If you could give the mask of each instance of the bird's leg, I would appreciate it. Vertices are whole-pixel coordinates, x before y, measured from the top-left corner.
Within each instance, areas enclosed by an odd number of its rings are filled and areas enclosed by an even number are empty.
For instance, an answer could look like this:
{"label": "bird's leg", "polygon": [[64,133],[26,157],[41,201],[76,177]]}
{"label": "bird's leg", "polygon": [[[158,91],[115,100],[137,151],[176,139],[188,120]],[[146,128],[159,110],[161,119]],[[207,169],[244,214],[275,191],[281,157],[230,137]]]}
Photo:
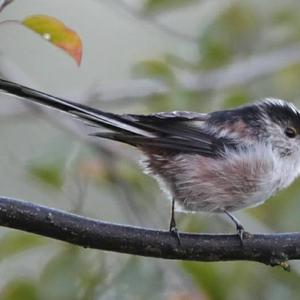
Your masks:
{"label": "bird's leg", "polygon": [[172,198],[172,199],[171,216],[169,230],[171,234],[175,236],[177,240],[179,245],[181,245],[181,242],[179,233],[176,226],[175,215],[175,198]]}
{"label": "bird's leg", "polygon": [[241,242],[241,243],[243,247],[244,233],[245,231],[243,226],[237,218],[226,210],[224,210],[224,213],[233,221],[236,226],[237,233]]}

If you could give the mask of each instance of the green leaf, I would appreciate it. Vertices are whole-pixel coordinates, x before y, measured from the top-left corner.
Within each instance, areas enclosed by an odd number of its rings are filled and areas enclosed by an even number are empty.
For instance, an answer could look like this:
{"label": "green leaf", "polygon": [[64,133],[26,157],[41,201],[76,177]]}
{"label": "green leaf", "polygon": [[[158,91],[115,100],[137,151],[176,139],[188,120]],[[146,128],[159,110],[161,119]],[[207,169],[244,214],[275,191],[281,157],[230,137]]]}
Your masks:
{"label": "green leaf", "polygon": [[146,12],[150,13],[154,13],[161,10],[171,9],[175,9],[183,6],[188,5],[194,2],[196,2],[196,0],[147,0],[144,8]]}
{"label": "green leaf", "polygon": [[163,80],[167,80],[172,81],[176,78],[170,66],[164,62],[159,60],[148,60],[146,61],[142,61],[135,65],[133,69],[133,70],[134,75],[145,77],[143,76],[151,77]]}
{"label": "green leaf", "polygon": [[220,40],[209,39],[204,42],[202,42],[201,50],[202,60],[201,67],[205,69],[210,69],[219,67],[224,65],[229,62],[232,56],[232,52],[230,48],[224,42]]}
{"label": "green leaf", "polygon": [[207,294],[209,299],[220,300],[224,300],[230,288],[227,284],[226,278],[221,274],[213,264],[206,263],[184,262],[183,261],[182,265],[185,270],[191,275],[194,281],[199,287],[203,291]]}
{"label": "green leaf", "polygon": [[29,172],[32,177],[36,179],[50,187],[58,189],[62,187],[63,183],[63,178],[62,173],[61,166],[51,163],[42,163],[38,164],[34,164],[29,167]]}
{"label": "green leaf", "polygon": [[249,96],[242,91],[235,91],[235,92],[230,95],[231,96],[226,97],[224,101],[222,102],[224,103],[223,107],[226,108],[231,108],[240,106],[245,104],[250,101],[250,100]]}
{"label": "green leaf", "polygon": [[206,69],[210,69],[223,66],[233,60],[237,56],[241,57],[256,51],[256,45],[253,41],[260,38],[259,24],[257,16],[253,10],[253,7],[248,3],[237,3],[235,2],[222,12],[217,20],[208,27],[204,34],[200,37],[199,44],[201,59],[200,67]]}
{"label": "green leaf", "polygon": [[79,295],[80,283],[80,278],[84,272],[88,272],[86,271],[84,266],[80,257],[78,249],[73,246],[66,248],[66,250],[60,253],[49,261],[43,272],[41,276],[39,287],[39,299],[48,300],[54,300],[71,299],[73,300],[80,299]]}
{"label": "green leaf", "polygon": [[39,300],[37,293],[36,287],[34,281],[27,279],[15,279],[6,285],[0,295],[1,300]]}

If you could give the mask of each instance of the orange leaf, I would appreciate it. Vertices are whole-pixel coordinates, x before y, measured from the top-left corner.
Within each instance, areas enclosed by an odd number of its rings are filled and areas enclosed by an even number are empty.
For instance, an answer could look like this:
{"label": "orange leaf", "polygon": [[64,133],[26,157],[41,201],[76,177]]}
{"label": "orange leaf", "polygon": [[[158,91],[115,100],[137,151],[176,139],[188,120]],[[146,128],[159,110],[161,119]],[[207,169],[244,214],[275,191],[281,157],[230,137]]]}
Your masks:
{"label": "orange leaf", "polygon": [[78,34],[70,28],[66,27],[64,23],[57,19],[56,18],[44,15],[33,15],[24,19],[22,22],[23,25],[37,33],[50,42],[60,48],[67,52],[70,56],[74,58],[78,65],[80,65],[82,56],[82,43],[80,38]]}

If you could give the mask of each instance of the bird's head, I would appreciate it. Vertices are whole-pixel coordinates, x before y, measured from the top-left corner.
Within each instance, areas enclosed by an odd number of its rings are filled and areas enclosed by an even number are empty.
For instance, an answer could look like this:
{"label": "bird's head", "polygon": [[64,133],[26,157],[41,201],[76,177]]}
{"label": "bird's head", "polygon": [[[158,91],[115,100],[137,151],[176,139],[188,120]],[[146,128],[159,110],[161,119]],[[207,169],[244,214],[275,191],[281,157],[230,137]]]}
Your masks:
{"label": "bird's head", "polygon": [[266,142],[271,144],[272,148],[279,153],[280,157],[296,156],[300,158],[300,111],[296,108],[294,104],[278,99],[265,99],[257,104],[260,114],[260,132],[261,140],[266,140]]}

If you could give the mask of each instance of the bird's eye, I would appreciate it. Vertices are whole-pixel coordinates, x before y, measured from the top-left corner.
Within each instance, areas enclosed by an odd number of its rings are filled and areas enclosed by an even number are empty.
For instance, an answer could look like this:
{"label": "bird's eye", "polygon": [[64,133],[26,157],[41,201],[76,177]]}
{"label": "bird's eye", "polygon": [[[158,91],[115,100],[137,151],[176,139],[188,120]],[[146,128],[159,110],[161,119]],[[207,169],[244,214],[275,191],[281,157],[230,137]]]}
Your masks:
{"label": "bird's eye", "polygon": [[285,129],[285,133],[287,137],[291,138],[295,138],[297,134],[296,129],[292,127],[288,127]]}

